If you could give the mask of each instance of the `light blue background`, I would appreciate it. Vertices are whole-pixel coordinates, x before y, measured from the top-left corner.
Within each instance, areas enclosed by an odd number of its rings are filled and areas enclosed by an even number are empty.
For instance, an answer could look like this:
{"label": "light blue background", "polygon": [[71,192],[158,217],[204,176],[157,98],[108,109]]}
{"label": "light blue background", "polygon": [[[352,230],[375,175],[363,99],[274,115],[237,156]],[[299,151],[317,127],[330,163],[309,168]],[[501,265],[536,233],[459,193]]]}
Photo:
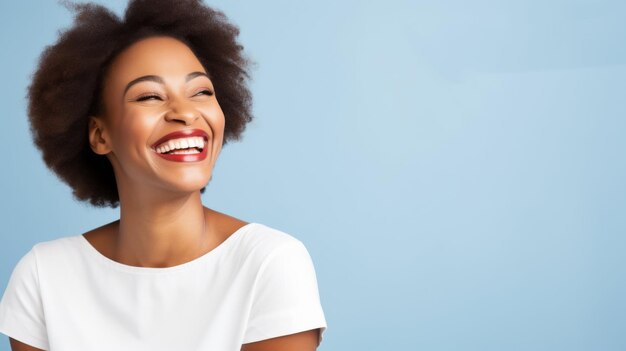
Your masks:
{"label": "light blue background", "polygon": [[[320,351],[371,350],[626,350],[626,184],[626,48],[625,1],[313,1],[221,1],[211,2],[239,25],[243,44],[256,63],[252,85],[256,120],[248,128],[242,141],[225,146],[204,199],[207,206],[246,220],[265,223],[302,239],[314,259],[328,327]],[[94,209],[73,200],[70,190],[45,168],[30,138],[26,116],[26,88],[41,50],[56,40],[57,31],[71,24],[70,13],[53,1],[2,2],[0,6],[2,126],[0,132],[2,155],[1,188],[0,286],[3,290],[15,264],[36,242],[77,234],[116,219],[117,210]],[[125,1],[106,1],[120,15],[125,7]],[[8,348],[7,337],[1,338],[0,349]]]}

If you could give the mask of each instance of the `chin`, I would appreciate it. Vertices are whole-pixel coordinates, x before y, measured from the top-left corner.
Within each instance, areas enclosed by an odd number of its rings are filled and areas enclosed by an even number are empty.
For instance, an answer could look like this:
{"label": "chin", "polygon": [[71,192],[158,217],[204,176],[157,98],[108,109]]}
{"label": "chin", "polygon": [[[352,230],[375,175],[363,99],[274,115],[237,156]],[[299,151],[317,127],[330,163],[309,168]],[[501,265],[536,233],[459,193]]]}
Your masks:
{"label": "chin", "polygon": [[206,181],[198,182],[193,182],[179,183],[175,184],[175,188],[180,191],[182,192],[186,192],[190,193],[192,192],[199,191],[203,188],[207,186],[208,186],[209,181],[207,179]]}
{"label": "chin", "polygon": [[207,186],[211,179],[212,179],[212,175],[200,174],[184,174],[169,180],[163,186],[168,189],[175,192],[190,193],[198,191]]}

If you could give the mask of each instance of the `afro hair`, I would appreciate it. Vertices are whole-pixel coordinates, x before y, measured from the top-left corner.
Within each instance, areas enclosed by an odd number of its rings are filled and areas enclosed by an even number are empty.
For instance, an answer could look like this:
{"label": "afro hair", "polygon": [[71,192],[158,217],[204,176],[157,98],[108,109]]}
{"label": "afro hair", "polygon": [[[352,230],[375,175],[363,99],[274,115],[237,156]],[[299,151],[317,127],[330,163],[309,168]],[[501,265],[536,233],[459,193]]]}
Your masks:
{"label": "afro hair", "polygon": [[240,30],[228,21],[224,14],[203,4],[200,0],[130,0],[122,20],[104,6],[91,3],[76,4],[64,0],[63,5],[75,12],[74,23],[70,28],[60,32],[56,43],[45,48],[41,55],[28,92],[28,112],[31,132],[36,146],[41,151],[44,162],[58,177],[72,188],[76,199],[86,201],[97,207],[118,207],[119,195],[112,165],[105,156],[94,153],[89,145],[88,134],[89,116],[101,114],[105,108],[102,99],[103,82],[107,69],[117,54],[137,41],[150,36],[170,36],[180,40],[189,46],[210,76],[216,90],[220,95],[220,104],[225,116],[224,144],[232,140],[239,140],[247,124],[252,120],[251,107],[251,95],[247,86],[249,61],[243,53],[243,46],[236,41]]}

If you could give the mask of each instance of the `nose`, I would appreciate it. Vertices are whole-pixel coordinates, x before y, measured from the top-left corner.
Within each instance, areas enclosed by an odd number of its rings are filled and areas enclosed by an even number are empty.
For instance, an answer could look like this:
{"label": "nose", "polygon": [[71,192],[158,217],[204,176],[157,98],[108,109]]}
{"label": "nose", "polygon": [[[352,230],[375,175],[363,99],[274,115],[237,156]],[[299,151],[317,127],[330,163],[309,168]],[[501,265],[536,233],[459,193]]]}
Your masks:
{"label": "nose", "polygon": [[192,124],[195,120],[199,118],[199,112],[195,109],[191,103],[183,101],[181,99],[173,100],[169,104],[169,109],[165,115],[165,119],[169,122],[181,122],[188,126]]}

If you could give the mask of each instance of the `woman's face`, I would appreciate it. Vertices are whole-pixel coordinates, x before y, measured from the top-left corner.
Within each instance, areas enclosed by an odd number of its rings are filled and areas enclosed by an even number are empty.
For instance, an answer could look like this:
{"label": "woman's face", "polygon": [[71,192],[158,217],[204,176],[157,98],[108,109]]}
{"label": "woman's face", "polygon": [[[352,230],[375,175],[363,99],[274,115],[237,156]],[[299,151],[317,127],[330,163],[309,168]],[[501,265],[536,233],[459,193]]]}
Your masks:
{"label": "woman's face", "polygon": [[112,62],[104,80],[103,97],[105,116],[94,116],[90,125],[90,140],[93,150],[97,153],[107,155],[113,166],[121,198],[125,189],[156,188],[173,192],[190,192],[199,190],[209,182],[216,161],[222,147],[225,121],[223,113],[218,103],[212,83],[198,59],[185,44],[171,37],[149,37],[133,44],[119,54]]}

